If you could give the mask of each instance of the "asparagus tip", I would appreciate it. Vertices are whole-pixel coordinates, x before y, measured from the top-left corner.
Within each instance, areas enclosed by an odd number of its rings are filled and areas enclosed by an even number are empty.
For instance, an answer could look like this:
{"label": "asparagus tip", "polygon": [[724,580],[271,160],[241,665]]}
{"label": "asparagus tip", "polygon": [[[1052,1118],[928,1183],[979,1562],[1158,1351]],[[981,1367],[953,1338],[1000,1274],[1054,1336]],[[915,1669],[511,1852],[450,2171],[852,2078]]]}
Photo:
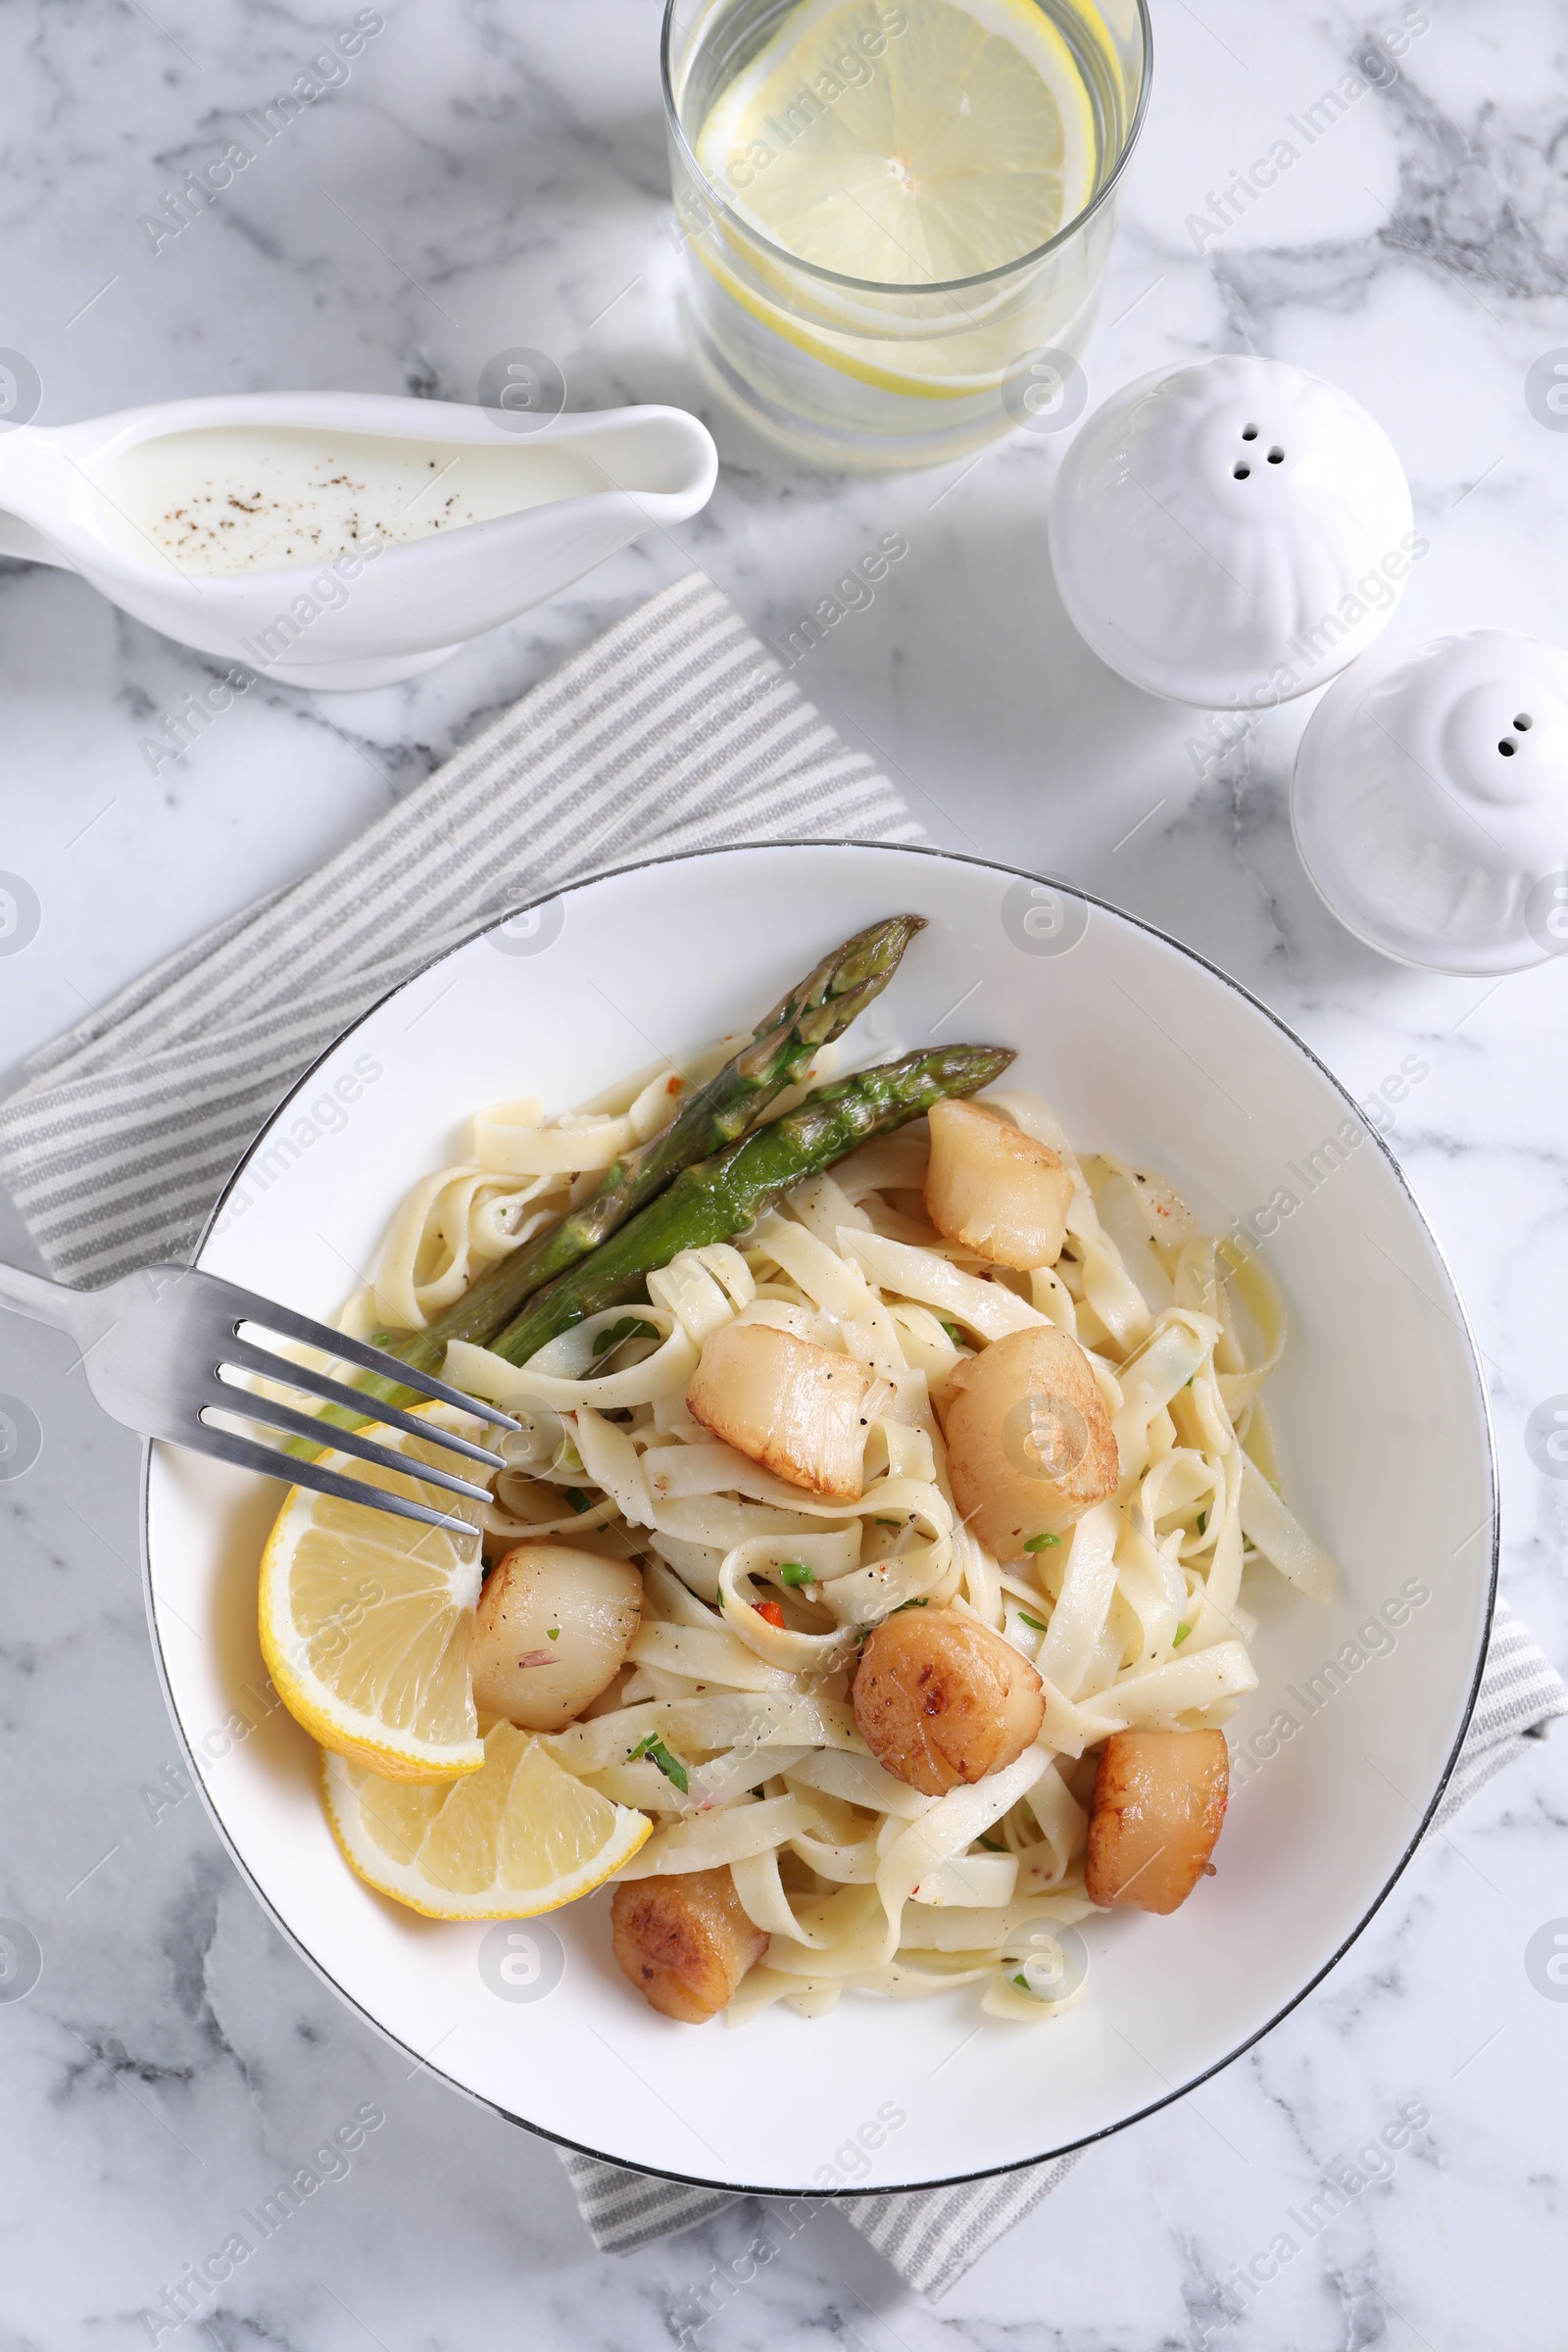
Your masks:
{"label": "asparagus tip", "polygon": [[1016,1050],[997,1046],[956,1049],[983,1058],[983,1062],[966,1081],[954,1089],[956,1093],[972,1093],[999,1078],[1016,1058]]}

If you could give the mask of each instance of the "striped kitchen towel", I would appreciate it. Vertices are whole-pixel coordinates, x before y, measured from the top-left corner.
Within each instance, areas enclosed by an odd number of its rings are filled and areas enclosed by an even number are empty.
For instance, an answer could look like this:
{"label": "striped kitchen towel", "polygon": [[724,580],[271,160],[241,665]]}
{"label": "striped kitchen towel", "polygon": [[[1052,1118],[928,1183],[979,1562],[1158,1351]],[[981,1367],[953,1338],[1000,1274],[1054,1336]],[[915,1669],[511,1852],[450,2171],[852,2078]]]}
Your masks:
{"label": "striped kitchen towel", "polygon": [[318,1054],[372,1003],[469,932],[551,887],[648,856],[783,838],[913,841],[921,830],[870,760],[845,746],[703,574],[690,573],[570,662],[321,868],[196,940],[27,1061],[25,1086],[0,1107],[0,1171],[53,1274],[86,1288],[190,1250],[224,1181],[281,1097]]}
{"label": "striped kitchen towel", "polygon": [[[53,1272],[86,1286],[190,1250],[224,1181],[273,1107],[306,1067],[370,1004],[468,932],[552,886],[650,855],[774,838],[917,840],[920,828],[870,760],[847,749],[701,573],[665,590],[567,664],[318,871],[205,934],[30,1060],[24,1088],[0,1107],[0,1170]],[[1076,2153],[954,2188],[849,2196],[837,2207],[914,2287],[936,2296],[1055,2187],[1079,2159]],[[1439,1824],[1568,1706],[1568,1693],[1508,1609],[1500,1605],[1474,1724]],[[738,2203],[728,2192],[689,2187],[562,2152],[586,2224],[601,2248],[626,2252]]]}

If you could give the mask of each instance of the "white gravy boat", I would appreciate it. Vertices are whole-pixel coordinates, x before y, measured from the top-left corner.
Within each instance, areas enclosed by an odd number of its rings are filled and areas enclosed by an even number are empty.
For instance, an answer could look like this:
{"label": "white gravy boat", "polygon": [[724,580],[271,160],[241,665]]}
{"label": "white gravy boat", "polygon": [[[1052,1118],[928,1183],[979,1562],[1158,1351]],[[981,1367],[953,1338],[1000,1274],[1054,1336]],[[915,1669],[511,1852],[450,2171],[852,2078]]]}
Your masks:
{"label": "white gravy boat", "polygon": [[140,621],[206,653],[300,687],[366,689],[416,676],[475,636],[541,603],[646,531],[684,520],[705,506],[716,480],[716,450],[703,423],[680,410],[656,406],[520,419],[478,407],[351,393],[271,393],[170,402],[62,427],[27,424],[0,434],[0,553],[73,569]]}

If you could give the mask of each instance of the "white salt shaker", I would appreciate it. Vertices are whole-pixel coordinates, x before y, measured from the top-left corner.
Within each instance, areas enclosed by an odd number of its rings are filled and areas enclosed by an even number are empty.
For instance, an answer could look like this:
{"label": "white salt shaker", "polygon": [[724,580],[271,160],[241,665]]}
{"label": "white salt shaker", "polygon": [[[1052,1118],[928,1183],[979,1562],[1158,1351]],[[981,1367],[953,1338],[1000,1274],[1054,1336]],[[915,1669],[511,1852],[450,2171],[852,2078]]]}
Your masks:
{"label": "white salt shaker", "polygon": [[1380,645],[1335,684],[1312,714],[1299,745],[1291,797],[1298,854],[1322,899],[1347,927],[1381,953],[1426,969],[1471,975],[1506,974],[1568,953],[1568,650],[1514,631],[1481,628],[1429,632]]}
{"label": "white salt shaker", "polygon": [[1062,463],[1054,492],[1049,536],[1057,582],[1067,612],[1093,650],[1123,676],[1152,693],[1210,709],[1264,709],[1321,686],[1364,651],[1386,624],[1425,545],[1415,533],[1408,484],[1391,441],[1368,413],[1337,387],[1279,361],[1232,354],[1142,377],[1109,400],[1084,424]]}

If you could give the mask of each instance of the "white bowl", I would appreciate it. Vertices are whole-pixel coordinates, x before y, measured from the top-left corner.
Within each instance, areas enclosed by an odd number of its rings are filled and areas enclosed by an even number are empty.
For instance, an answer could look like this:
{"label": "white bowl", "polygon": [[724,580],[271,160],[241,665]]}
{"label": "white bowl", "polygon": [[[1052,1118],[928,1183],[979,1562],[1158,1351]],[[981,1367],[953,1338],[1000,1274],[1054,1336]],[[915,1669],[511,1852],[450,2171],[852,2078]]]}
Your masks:
{"label": "white bowl", "polygon": [[199,1262],[317,1314],[333,1309],[410,1181],[462,1152],[472,1107],[531,1091],[564,1106],[636,1067],[744,1022],[830,943],[877,916],[907,907],[930,919],[872,1019],[874,1058],[940,1037],[1015,1045],[1020,1079],[1054,1100],[1075,1139],[1167,1170],[1203,1217],[1264,1237],[1297,1320],[1270,1396],[1291,1501],[1344,1564],[1344,1593],[1318,1608],[1263,1570],[1252,1579],[1261,1686],[1229,1727],[1241,1760],[1217,1873],[1170,1919],[1115,1913],[1085,1924],[1090,1990],[1074,2011],[1038,2028],[982,2022],[972,1989],[909,2005],[850,1996],[824,2021],[772,2010],[742,2031],[672,2025],[645,2006],[613,1968],[606,1893],[555,1917],[499,1971],[497,1929],[426,1922],[367,1889],[344,1865],[322,1817],[314,1745],[269,1694],[256,1636],[256,1564],[278,1490],[193,1456],[153,1449],[145,1494],[153,1632],[172,1710],[213,1813],[239,1866],[284,1932],[351,2005],[438,2076],[545,2134],[644,2171],[772,2192],[875,2190],[981,2175],[1065,2150],[1154,2109],[1235,2056],[1299,1999],[1362,1927],[1403,1865],[1443,1788],[1471,1707],[1494,1576],[1494,1475],[1485,1393],[1453,1285],[1397,1169],[1322,1064],[1243,990],[1185,950],[1126,916],[992,865],[906,849],[811,845],[710,853],[630,869],[565,891],[537,918],[472,939],[382,1002],[303,1081],[236,1175]]}

